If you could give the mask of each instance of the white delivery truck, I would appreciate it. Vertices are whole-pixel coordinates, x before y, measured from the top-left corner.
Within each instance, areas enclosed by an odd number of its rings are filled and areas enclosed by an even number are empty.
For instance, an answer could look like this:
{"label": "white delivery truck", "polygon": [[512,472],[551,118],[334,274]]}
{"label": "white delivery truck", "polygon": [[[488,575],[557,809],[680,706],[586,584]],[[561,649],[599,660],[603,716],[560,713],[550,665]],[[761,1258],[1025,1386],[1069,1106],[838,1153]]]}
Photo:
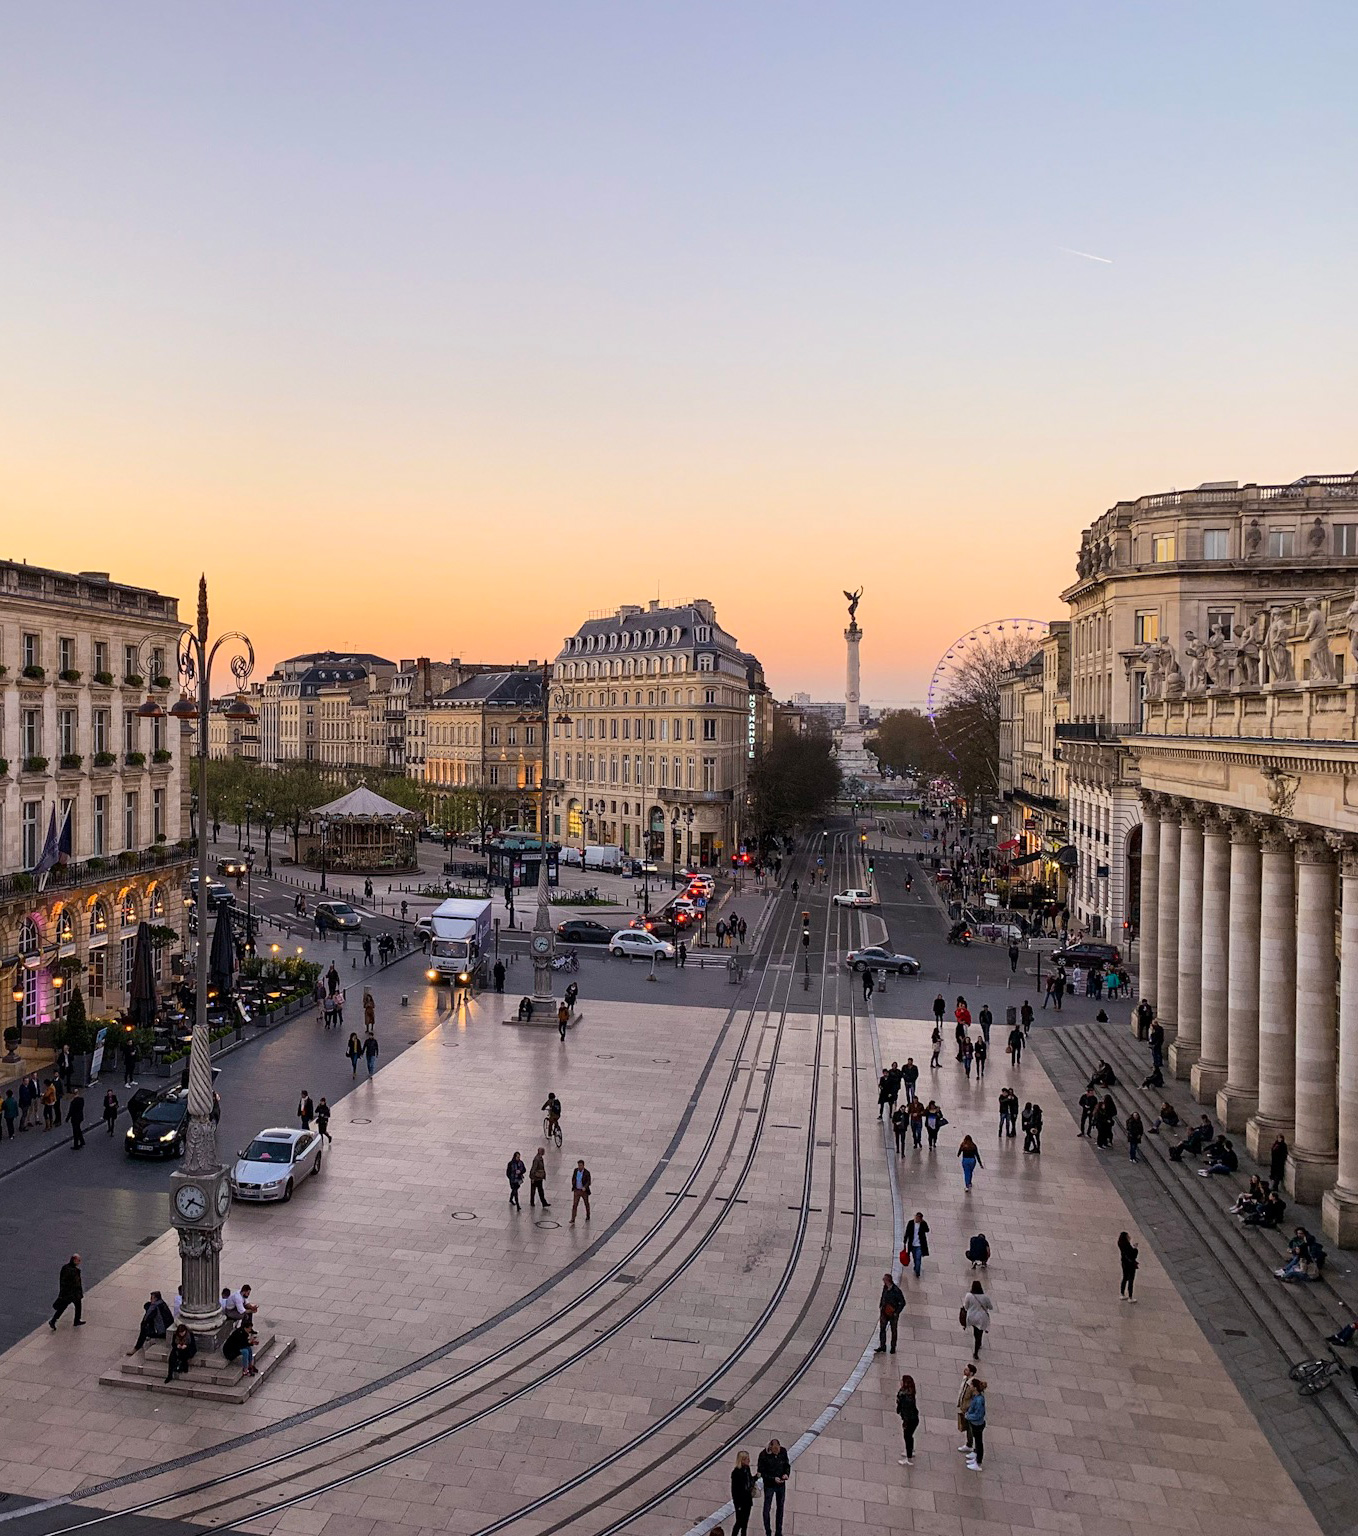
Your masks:
{"label": "white delivery truck", "polygon": [[617,872],[621,870],[625,856],[621,847],[607,845],[588,845],[584,851],[584,868],[612,872]]}
{"label": "white delivery truck", "polygon": [[436,973],[439,980],[464,985],[484,979],[481,975],[491,943],[492,927],[492,905],[490,899],[449,898],[430,913],[430,973]]}

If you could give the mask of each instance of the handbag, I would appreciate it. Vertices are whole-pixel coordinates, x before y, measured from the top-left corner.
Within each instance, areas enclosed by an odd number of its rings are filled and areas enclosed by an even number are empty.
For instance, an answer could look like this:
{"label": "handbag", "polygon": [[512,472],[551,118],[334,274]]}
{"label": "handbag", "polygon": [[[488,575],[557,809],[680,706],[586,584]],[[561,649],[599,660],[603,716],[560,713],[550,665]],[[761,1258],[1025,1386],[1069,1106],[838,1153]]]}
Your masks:
{"label": "handbag", "polygon": [[964,1330],[967,1325],[967,1310],[965,1304],[959,1308],[959,1324]]}

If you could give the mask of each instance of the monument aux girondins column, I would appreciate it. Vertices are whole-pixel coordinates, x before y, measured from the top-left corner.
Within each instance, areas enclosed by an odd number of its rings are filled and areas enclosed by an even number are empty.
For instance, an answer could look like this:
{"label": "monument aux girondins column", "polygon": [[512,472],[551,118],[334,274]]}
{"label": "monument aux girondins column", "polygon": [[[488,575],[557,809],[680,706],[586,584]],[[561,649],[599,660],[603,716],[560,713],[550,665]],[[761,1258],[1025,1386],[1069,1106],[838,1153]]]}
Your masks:
{"label": "monument aux girondins column", "polygon": [[856,612],[864,590],[860,587],[856,592],[844,591],[849,607],[849,626],[844,632],[847,650],[847,662],[844,723],[840,736],[837,757],[844,779],[869,777],[876,773],[875,765],[864,749],[864,734],[860,719],[860,644],[863,632],[857,623]]}

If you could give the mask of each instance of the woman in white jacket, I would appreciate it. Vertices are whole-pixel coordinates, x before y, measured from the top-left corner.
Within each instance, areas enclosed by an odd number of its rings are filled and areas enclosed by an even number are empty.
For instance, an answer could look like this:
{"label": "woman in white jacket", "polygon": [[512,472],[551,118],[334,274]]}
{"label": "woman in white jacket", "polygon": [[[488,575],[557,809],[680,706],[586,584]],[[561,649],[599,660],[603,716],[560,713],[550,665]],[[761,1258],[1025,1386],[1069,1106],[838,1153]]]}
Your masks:
{"label": "woman in white jacket", "polygon": [[961,1319],[963,1326],[972,1328],[974,1340],[973,1359],[978,1359],[984,1334],[989,1330],[993,1303],[983,1290],[982,1281],[973,1281],[969,1292],[964,1296],[961,1308]]}

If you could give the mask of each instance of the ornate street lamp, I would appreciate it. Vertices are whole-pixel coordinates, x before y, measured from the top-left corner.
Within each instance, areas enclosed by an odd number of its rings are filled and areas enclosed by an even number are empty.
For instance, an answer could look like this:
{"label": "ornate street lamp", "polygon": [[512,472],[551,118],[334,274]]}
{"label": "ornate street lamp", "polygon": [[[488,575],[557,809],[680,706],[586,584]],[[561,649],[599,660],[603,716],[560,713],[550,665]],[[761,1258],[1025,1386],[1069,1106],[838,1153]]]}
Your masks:
{"label": "ornate street lamp", "polygon": [[[189,1054],[189,1113],[184,1164],[171,1175],[172,1222],[179,1234],[182,1289],[180,1318],[198,1338],[215,1343],[225,1321],[220,1302],[220,1256],[223,1226],[232,1204],[227,1170],[218,1160],[216,1127],[211,1118],[213,1097],[208,1020],[208,942],[207,903],[201,904],[195,946],[196,1007]],[[179,643],[177,659],[184,692],[169,713],[174,719],[196,722],[199,813],[196,830],[200,887],[205,888],[208,854],[207,780],[211,669],[220,647],[230,641],[240,646],[229,664],[240,691],[253,669],[254,654],[250,639],[236,631],[221,635],[209,646],[207,589],[205,576],[200,578],[196,627],[184,630]]]}

